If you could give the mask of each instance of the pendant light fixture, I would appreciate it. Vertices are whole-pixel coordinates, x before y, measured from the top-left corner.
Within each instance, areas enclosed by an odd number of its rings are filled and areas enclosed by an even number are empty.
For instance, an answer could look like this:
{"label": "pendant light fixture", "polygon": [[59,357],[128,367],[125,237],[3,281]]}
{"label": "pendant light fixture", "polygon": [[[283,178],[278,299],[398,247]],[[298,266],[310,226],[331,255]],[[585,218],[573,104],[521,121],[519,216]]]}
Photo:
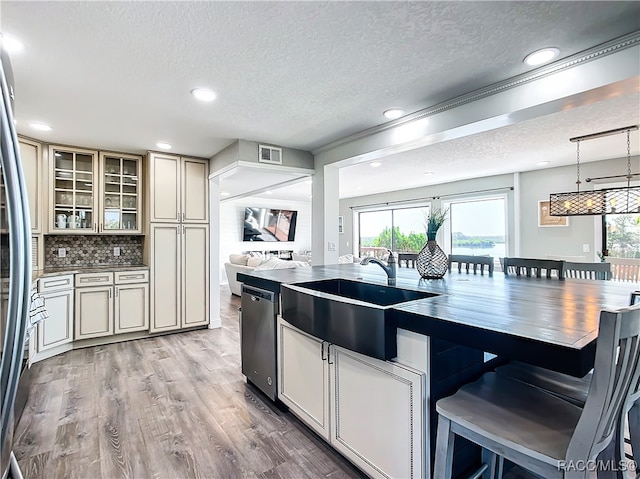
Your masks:
{"label": "pendant light fixture", "polygon": [[[631,173],[630,131],[638,130],[638,125],[626,127],[592,134],[579,137],[571,138],[570,141],[577,143],[577,191],[562,193],[551,193],[550,198],[550,216],[574,216],[640,213],[640,186],[631,186],[631,179],[640,175],[640,173]],[[601,190],[580,191],[580,142],[626,132],[627,136],[627,174],[595,178],[587,178],[587,183],[592,180],[620,178],[627,178],[627,185],[622,187],[599,189]]]}

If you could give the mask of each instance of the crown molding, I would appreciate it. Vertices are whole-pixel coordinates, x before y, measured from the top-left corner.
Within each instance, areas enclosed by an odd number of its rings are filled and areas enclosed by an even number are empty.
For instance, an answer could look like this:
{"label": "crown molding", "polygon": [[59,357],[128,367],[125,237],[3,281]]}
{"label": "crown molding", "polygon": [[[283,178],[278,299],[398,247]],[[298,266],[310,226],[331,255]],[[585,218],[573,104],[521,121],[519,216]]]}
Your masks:
{"label": "crown molding", "polygon": [[520,86],[577,66],[618,52],[622,50],[640,45],[640,30],[604,43],[553,63],[526,73],[487,86],[405,116],[397,120],[390,121],[380,125],[361,131],[312,150],[314,156],[351,142],[377,134],[384,131],[396,128],[437,114]]}

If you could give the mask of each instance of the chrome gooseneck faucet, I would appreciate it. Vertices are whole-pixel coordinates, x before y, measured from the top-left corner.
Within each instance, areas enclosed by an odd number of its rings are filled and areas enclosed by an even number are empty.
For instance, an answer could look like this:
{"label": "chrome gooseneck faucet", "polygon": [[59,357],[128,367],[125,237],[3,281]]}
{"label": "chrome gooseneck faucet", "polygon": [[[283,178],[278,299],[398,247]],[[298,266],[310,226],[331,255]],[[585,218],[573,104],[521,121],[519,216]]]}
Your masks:
{"label": "chrome gooseneck faucet", "polygon": [[375,258],[370,257],[366,257],[359,263],[362,265],[366,265],[370,263],[376,264],[383,268],[388,278],[388,285],[395,286],[396,282],[396,262],[394,254],[388,249],[389,256],[387,264]]}

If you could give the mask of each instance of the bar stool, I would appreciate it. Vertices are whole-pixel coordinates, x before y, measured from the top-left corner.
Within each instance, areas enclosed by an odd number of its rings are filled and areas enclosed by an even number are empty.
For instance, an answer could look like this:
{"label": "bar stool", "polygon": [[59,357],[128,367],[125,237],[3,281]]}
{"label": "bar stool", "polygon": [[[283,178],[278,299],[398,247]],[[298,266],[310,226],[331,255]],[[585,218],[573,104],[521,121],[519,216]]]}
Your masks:
{"label": "bar stool", "polygon": [[501,472],[495,457],[505,458],[545,478],[587,478],[590,472],[584,465],[594,460],[612,441],[623,407],[630,395],[630,386],[636,387],[640,379],[640,305],[614,311],[601,311],[600,324],[593,375],[586,400],[582,408],[529,384],[492,372],[484,374],[479,380],[463,387],[454,395],[437,401],[436,409],[439,414],[434,474],[437,479],[451,479],[454,440],[456,435],[462,436],[493,453],[491,476]]}
{"label": "bar stool", "polygon": [[[592,378],[592,372],[581,378],[578,378],[516,361],[513,361],[496,369],[498,373],[540,388],[580,407],[584,407]],[[632,384],[630,388],[630,395],[619,420],[619,426],[616,432],[615,442],[611,446],[600,458],[604,460],[611,459],[618,463],[625,458],[625,440],[624,433],[625,417],[628,421],[629,429],[629,440],[633,455],[628,458],[632,459],[636,457],[640,460],[640,380],[636,385]],[[640,291],[631,293],[630,305],[640,304]],[[623,471],[615,471],[617,479],[623,479]]]}

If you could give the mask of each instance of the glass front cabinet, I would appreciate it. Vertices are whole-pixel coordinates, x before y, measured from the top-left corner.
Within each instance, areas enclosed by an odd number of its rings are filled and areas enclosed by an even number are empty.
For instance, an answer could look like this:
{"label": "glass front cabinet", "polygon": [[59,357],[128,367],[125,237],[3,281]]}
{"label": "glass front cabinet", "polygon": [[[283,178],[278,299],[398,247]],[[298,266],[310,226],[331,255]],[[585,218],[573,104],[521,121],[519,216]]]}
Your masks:
{"label": "glass front cabinet", "polygon": [[98,232],[97,216],[96,179],[98,175],[98,155],[96,151],[54,146],[49,146],[50,180],[50,208],[49,231],[58,234],[89,234]]}
{"label": "glass front cabinet", "polygon": [[142,157],[116,153],[100,152],[100,172],[101,182],[100,205],[101,217],[98,225],[100,233],[119,233],[134,234],[142,232],[141,208],[141,196]]}
{"label": "glass front cabinet", "polygon": [[49,232],[57,234],[78,234],[119,233],[130,234],[141,233],[140,206],[141,192],[139,179],[141,175],[141,157],[135,156],[64,147],[49,146],[50,178],[51,178]]}

